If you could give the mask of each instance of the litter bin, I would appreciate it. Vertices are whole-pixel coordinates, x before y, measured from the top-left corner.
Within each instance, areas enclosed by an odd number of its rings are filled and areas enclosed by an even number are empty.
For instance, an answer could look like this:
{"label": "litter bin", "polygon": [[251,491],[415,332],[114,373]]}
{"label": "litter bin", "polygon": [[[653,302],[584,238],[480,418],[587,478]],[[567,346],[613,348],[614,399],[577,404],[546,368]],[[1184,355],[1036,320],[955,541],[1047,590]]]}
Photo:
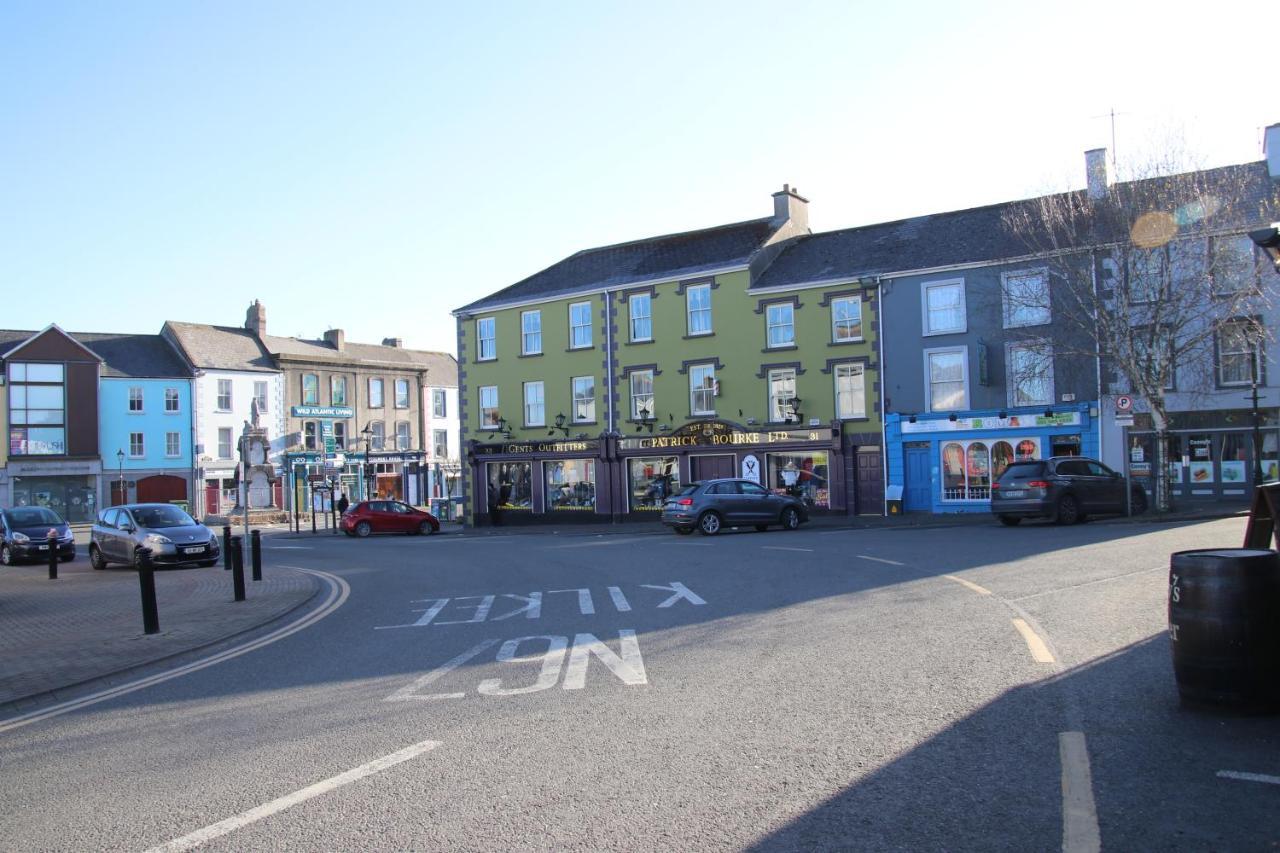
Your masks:
{"label": "litter bin", "polygon": [[431,498],[431,514],[441,521],[445,521],[449,520],[448,513],[449,508],[447,500],[442,498]]}
{"label": "litter bin", "polygon": [[1183,704],[1223,706],[1250,712],[1280,712],[1280,554],[1272,550],[1223,548],[1177,552],[1170,557],[1168,617],[1174,672]]}
{"label": "litter bin", "polygon": [[885,488],[886,510],[888,515],[901,515],[903,511],[902,499],[903,491],[903,485],[890,485]]}

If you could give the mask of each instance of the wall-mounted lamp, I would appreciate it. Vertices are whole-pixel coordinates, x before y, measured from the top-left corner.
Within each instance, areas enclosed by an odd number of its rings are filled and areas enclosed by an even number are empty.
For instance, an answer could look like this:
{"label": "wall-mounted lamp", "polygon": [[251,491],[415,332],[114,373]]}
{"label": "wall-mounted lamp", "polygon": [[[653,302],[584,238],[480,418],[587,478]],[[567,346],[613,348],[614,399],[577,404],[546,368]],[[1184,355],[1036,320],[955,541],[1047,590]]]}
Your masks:
{"label": "wall-mounted lamp", "polygon": [[1001,410],[998,414],[998,418],[1001,420],[1005,420],[1009,417],[1007,411]]}
{"label": "wall-mounted lamp", "polygon": [[784,422],[790,422],[793,420],[797,423],[802,422],[803,415],[800,409],[801,399],[797,397],[793,397],[781,399],[781,410],[784,417]]}
{"label": "wall-mounted lamp", "polygon": [[567,438],[569,434],[569,427],[565,426],[567,418],[562,412],[557,414],[552,428],[547,434],[553,437],[558,430]]}
{"label": "wall-mounted lamp", "polygon": [[1048,418],[1052,418],[1054,413],[1052,407],[1047,407],[1044,412],[1044,417]]}
{"label": "wall-mounted lamp", "polygon": [[917,417],[914,413],[909,415],[908,422],[913,424],[917,422]]}
{"label": "wall-mounted lamp", "polygon": [[654,420],[651,410],[646,407],[640,407],[637,411],[637,421],[636,432],[640,432],[646,428],[651,435],[654,429]]}
{"label": "wall-mounted lamp", "polygon": [[957,421],[958,418],[955,412],[949,414],[948,420],[953,423]]}

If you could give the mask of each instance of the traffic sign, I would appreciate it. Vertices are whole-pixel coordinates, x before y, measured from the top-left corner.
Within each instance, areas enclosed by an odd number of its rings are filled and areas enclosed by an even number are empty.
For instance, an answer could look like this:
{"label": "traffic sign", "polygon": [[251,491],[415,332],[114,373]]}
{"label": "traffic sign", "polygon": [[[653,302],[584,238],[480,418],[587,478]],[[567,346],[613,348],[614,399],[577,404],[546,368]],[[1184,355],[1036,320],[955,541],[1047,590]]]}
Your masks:
{"label": "traffic sign", "polygon": [[1133,400],[1131,396],[1127,395],[1119,395],[1115,401],[1115,405],[1118,412],[1127,412],[1131,410],[1133,405]]}
{"label": "traffic sign", "polygon": [[1134,416],[1131,414],[1126,414],[1118,413],[1115,417],[1115,425],[1123,427],[1130,427],[1134,425]]}

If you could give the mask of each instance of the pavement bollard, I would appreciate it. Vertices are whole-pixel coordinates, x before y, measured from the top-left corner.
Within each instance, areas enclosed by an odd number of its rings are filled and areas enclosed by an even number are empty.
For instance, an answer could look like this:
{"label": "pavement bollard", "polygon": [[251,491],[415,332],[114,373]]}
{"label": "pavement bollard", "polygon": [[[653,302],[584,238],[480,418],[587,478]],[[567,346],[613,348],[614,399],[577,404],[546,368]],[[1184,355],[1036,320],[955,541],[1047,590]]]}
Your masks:
{"label": "pavement bollard", "polygon": [[57,534],[55,530],[51,529],[48,534],[47,540],[49,551],[49,579],[58,579],[58,570],[57,566],[58,560],[58,551]]}
{"label": "pavement bollard", "polygon": [[311,514],[311,531],[313,535],[317,532],[316,523],[316,514],[313,507]]}
{"label": "pavement bollard", "polygon": [[232,537],[231,547],[232,551],[232,565],[234,596],[234,601],[238,602],[246,600],[242,545],[241,537]]}
{"label": "pavement bollard", "polygon": [[138,570],[140,586],[144,627],[144,633],[149,635],[159,633],[158,611],[153,567],[150,558],[150,552],[145,550],[141,554]]}
{"label": "pavement bollard", "polygon": [[259,530],[256,529],[251,531],[251,548],[252,570],[252,579],[255,581],[262,581],[262,575],[261,535]]}
{"label": "pavement bollard", "polygon": [[232,567],[231,544],[232,533],[230,525],[223,525],[223,544],[224,570],[230,570]]}

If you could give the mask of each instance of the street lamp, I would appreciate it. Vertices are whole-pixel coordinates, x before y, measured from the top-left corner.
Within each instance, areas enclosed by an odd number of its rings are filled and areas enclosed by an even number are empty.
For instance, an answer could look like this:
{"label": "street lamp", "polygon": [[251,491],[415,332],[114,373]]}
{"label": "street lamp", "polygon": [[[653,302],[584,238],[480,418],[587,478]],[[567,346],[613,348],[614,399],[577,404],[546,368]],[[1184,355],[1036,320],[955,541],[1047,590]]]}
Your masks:
{"label": "street lamp", "polygon": [[360,432],[366,446],[365,460],[364,460],[366,476],[365,480],[366,496],[366,500],[372,496],[373,471],[371,460],[371,443],[373,432],[371,422],[366,424]]}
{"label": "street lamp", "polygon": [[119,477],[119,504],[127,503],[125,489],[123,474],[123,463],[125,456],[123,449],[118,449],[117,453]]}

